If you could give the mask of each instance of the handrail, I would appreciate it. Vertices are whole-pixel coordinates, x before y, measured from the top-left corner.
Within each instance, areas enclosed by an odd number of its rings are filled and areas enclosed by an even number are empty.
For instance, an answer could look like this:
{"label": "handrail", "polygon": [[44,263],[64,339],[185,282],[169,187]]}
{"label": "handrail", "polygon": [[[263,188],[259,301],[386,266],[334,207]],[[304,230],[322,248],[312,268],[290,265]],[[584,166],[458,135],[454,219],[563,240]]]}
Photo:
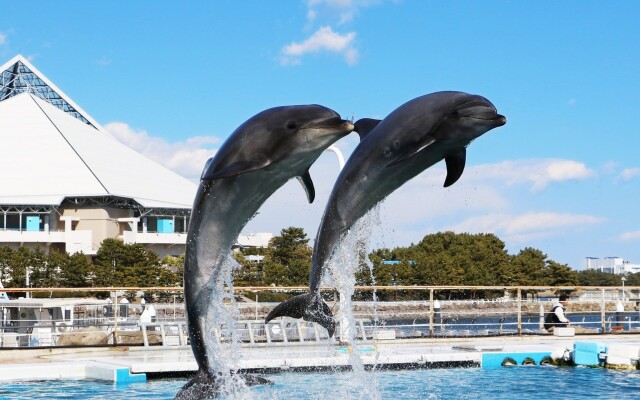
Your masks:
{"label": "handrail", "polygon": [[[375,285],[377,286],[354,286],[355,290],[362,291],[385,290],[487,290],[507,290],[511,291],[522,290],[535,290],[542,291],[546,290],[559,291],[596,290],[640,290],[640,286],[631,286],[627,285],[623,286],[481,286],[437,285],[393,286]],[[44,292],[92,292],[123,291],[127,292],[134,291],[163,291],[172,292],[176,291],[181,292],[185,288],[176,286],[168,287],[159,286],[157,287],[147,287],[123,286],[121,287],[93,287],[71,288],[6,288],[0,289],[0,292],[14,293],[15,292],[29,292],[33,293]],[[233,291],[307,291],[309,286],[235,286]],[[335,291],[336,289],[332,287],[322,287],[321,291]]]}

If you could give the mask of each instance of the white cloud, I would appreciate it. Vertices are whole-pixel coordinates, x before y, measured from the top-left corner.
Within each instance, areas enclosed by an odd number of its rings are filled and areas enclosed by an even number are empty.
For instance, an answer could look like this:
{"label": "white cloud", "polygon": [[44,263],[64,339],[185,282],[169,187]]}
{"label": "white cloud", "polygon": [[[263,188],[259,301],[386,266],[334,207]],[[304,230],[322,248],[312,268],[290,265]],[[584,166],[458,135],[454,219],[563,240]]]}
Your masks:
{"label": "white cloud", "polygon": [[626,232],[620,235],[620,240],[627,241],[629,241],[640,240],[640,231],[634,231],[630,232]]}
{"label": "white cloud", "polygon": [[283,57],[281,62],[285,65],[295,65],[300,63],[303,56],[310,53],[329,52],[335,53],[341,55],[349,65],[355,64],[358,59],[358,52],[354,46],[354,41],[356,36],[356,32],[351,32],[341,35],[335,32],[328,26],[324,26],[311,35],[308,39],[300,43],[295,42],[285,46],[282,50]]}
{"label": "white cloud", "polygon": [[144,155],[189,179],[195,181],[199,180],[205,162],[215,154],[219,139],[212,137],[194,137],[182,142],[170,143],[160,138],[150,136],[146,131],[133,129],[128,124],[120,122],[112,122],[103,126],[111,135],[119,141]]}
{"label": "white cloud", "polygon": [[319,15],[323,16],[327,19],[336,20],[337,18],[339,24],[344,24],[353,20],[360,10],[373,4],[380,3],[380,0],[309,0],[307,17],[310,22],[314,21]]}
{"label": "white cloud", "polygon": [[558,234],[565,233],[567,229],[578,228],[587,225],[598,224],[607,220],[604,218],[580,214],[559,213],[549,212],[530,212],[518,215],[513,215],[505,213],[491,214],[473,217],[467,219],[461,223],[452,227],[453,231],[476,233],[489,232],[504,235],[506,240],[517,242],[521,242],[553,236]]}
{"label": "white cloud", "polygon": [[621,172],[615,180],[616,183],[621,182],[625,182],[631,180],[637,176],[640,176],[640,168],[626,168]]}
{"label": "white cloud", "polygon": [[395,225],[414,225],[422,221],[431,221],[437,218],[450,217],[462,211],[466,213],[493,212],[509,207],[508,201],[494,186],[485,184],[477,185],[459,182],[448,188],[442,188],[446,172],[443,168],[435,167],[426,171],[419,176],[409,181],[388,196],[384,203],[383,215],[388,215]]}
{"label": "white cloud", "polygon": [[506,184],[511,185],[526,182],[531,182],[531,191],[539,191],[547,187],[549,184],[575,180],[583,180],[596,176],[595,172],[587,167],[585,164],[577,161],[557,159],[523,159],[525,160],[506,161],[499,163],[482,165],[471,168],[466,173],[481,180],[492,179],[497,179],[504,180]]}
{"label": "white cloud", "polygon": [[0,45],[3,45],[7,43],[7,39],[6,34],[0,33]]}

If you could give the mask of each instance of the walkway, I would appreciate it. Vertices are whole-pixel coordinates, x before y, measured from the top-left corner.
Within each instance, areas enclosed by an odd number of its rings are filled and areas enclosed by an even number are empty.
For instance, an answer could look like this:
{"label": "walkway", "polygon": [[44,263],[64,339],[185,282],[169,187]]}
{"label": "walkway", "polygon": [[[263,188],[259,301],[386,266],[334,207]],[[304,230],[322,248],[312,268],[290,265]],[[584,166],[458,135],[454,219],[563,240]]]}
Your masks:
{"label": "walkway", "polygon": [[[242,370],[265,373],[296,370],[321,369],[337,366],[347,366],[353,351],[359,351],[364,364],[369,367],[384,368],[413,368],[476,367],[487,366],[487,355],[500,360],[510,356],[517,359],[529,355],[538,359],[553,352],[561,352],[565,349],[573,349],[574,342],[594,342],[640,346],[640,338],[636,335],[581,335],[574,337],[536,336],[433,339],[407,339],[385,340],[360,344],[356,348],[334,344],[298,343],[245,347],[241,351],[239,366]],[[0,350],[0,381],[55,379],[99,379],[122,383],[146,380],[148,375],[189,373],[196,371],[197,366],[190,348],[183,346],[170,348],[158,346],[154,347],[83,348],[65,349]]]}

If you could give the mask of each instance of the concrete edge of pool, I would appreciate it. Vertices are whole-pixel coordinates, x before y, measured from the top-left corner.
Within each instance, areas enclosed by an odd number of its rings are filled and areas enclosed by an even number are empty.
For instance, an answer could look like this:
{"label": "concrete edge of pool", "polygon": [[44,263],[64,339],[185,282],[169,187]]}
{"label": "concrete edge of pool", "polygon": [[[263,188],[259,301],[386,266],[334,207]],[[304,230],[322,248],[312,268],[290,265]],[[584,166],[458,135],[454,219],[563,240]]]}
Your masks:
{"label": "concrete edge of pool", "polygon": [[[267,374],[285,371],[314,371],[348,367],[351,353],[358,350],[365,367],[381,369],[438,368],[468,367],[497,368],[509,357],[518,365],[530,363],[537,365],[551,353],[573,348],[576,342],[586,342],[589,347],[600,348],[589,344],[595,342],[636,351],[640,348],[640,338],[636,335],[595,335],[565,338],[532,336],[452,339],[445,340],[439,339],[382,340],[355,346],[328,345],[244,347],[237,366],[242,371]],[[146,381],[148,377],[188,374],[198,369],[189,346],[182,346],[173,348],[157,347],[51,349],[37,351],[23,350],[0,350],[0,381],[16,381],[97,379],[122,384]]]}

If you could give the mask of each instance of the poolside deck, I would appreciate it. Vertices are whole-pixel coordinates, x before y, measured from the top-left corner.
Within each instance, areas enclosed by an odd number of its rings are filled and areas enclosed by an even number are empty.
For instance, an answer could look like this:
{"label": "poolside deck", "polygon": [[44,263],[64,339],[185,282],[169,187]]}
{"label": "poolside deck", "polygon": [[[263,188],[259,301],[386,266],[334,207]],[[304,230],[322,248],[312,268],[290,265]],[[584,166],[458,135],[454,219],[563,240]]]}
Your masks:
{"label": "poolside deck", "polygon": [[[539,336],[512,336],[500,337],[379,340],[360,343],[356,346],[345,346],[334,343],[297,343],[242,347],[238,365],[241,370],[262,373],[269,373],[281,371],[314,370],[335,367],[348,366],[350,357],[354,351],[358,351],[365,366],[380,368],[420,368],[481,367],[489,354],[494,359],[503,359],[509,356],[522,357],[527,356],[538,357],[573,347],[575,342],[594,342],[640,346],[640,337],[636,335],[581,335],[573,337]],[[58,379],[99,379],[122,383],[144,381],[150,376],[191,373],[197,371],[197,365],[189,346],[159,347],[146,347],[56,348],[0,351],[0,381]]]}

